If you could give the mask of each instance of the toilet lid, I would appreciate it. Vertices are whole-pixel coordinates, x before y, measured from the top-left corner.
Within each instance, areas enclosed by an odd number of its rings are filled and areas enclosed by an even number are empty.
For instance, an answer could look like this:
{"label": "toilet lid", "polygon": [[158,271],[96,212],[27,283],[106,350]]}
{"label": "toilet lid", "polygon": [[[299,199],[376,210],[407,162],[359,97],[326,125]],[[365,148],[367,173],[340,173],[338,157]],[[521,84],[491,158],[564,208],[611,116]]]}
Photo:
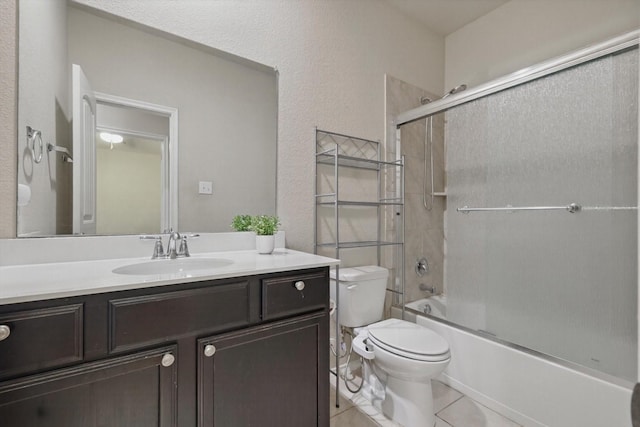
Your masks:
{"label": "toilet lid", "polygon": [[388,319],[369,326],[368,331],[369,338],[377,345],[392,353],[405,357],[418,360],[433,361],[441,361],[450,358],[449,345],[446,340],[434,332],[424,327],[407,321],[396,319]]}

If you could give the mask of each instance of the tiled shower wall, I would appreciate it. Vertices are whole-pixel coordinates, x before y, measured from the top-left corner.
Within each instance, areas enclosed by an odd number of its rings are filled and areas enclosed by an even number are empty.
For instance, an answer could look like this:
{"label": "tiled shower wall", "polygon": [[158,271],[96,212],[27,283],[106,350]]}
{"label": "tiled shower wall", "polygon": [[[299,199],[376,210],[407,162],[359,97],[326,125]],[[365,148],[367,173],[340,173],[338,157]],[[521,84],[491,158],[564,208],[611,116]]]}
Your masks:
{"label": "tiled shower wall", "polygon": [[[429,155],[429,146],[425,142],[427,131],[427,118],[401,127],[401,136],[400,151],[405,157],[405,207],[404,211],[405,233],[405,277],[405,303],[429,296],[431,293],[419,290],[420,283],[435,288],[437,293],[443,293],[444,231],[443,219],[446,202],[446,197],[434,197],[433,204],[430,196],[426,196],[427,209],[425,205],[425,181],[427,193],[431,191],[431,179]],[[387,160],[395,160],[397,147],[396,140],[396,128],[393,123],[394,117],[400,113],[420,106],[423,96],[434,100],[438,97],[422,89],[391,76],[386,75],[386,125],[385,154]],[[443,113],[433,117],[433,139],[434,191],[445,192],[444,152],[444,124]],[[389,233],[401,228],[401,224],[395,214],[389,210],[385,224]],[[428,260],[429,272],[421,277],[416,274],[415,267],[416,261],[424,257]],[[390,177],[386,187],[388,198],[396,190]],[[388,251],[384,264],[393,264],[392,256]],[[427,168],[425,169],[425,149],[427,153]]]}

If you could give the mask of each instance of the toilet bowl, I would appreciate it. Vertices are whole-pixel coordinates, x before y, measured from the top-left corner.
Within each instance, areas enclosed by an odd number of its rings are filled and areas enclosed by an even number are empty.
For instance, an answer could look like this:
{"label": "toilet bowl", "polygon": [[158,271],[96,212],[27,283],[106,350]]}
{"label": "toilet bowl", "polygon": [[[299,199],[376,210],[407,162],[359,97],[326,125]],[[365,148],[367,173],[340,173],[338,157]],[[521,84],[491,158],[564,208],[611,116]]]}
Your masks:
{"label": "toilet bowl", "polygon": [[384,415],[406,427],[432,427],[435,423],[431,379],[442,373],[449,363],[450,357],[449,345],[441,336],[426,328],[413,323],[397,319],[388,319],[360,329],[353,343],[354,351],[365,359],[363,395],[382,411]]}
{"label": "toilet bowl", "polygon": [[362,395],[366,398],[387,417],[407,427],[432,427],[435,423],[431,379],[443,372],[450,360],[449,346],[446,340],[431,330],[417,324],[398,319],[381,320],[388,275],[388,270],[377,266],[360,267],[339,269],[339,276],[337,280],[335,270],[331,273],[331,294],[339,296],[338,309],[340,325],[354,327],[353,350],[364,359]]}

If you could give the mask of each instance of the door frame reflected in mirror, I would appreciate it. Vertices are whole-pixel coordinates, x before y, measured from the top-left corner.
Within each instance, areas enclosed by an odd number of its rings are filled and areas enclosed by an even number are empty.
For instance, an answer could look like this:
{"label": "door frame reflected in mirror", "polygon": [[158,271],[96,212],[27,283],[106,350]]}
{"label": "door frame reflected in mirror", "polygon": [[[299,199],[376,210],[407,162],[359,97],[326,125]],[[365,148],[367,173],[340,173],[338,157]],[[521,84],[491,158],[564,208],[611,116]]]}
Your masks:
{"label": "door frame reflected in mirror", "polygon": [[[115,127],[98,123],[96,127],[96,235],[158,234],[170,229],[169,218],[170,207],[169,192],[169,134],[157,134],[141,131],[132,131],[122,127]],[[118,188],[118,192],[111,191],[112,188]],[[114,142],[115,137],[122,138]],[[98,103],[98,112],[100,105],[106,105]]]}
{"label": "door frame reflected in mirror", "polygon": [[[100,92],[95,92],[96,100],[98,104],[108,105],[116,107],[131,108],[143,111],[143,112],[157,115],[168,118],[169,123],[168,150],[168,161],[163,161],[163,171],[168,171],[168,175],[167,179],[163,179],[161,221],[160,231],[165,232],[171,229],[175,230],[178,229],[178,109],[173,107],[165,106],[104,93]],[[131,134],[131,130],[123,130],[124,133]]]}

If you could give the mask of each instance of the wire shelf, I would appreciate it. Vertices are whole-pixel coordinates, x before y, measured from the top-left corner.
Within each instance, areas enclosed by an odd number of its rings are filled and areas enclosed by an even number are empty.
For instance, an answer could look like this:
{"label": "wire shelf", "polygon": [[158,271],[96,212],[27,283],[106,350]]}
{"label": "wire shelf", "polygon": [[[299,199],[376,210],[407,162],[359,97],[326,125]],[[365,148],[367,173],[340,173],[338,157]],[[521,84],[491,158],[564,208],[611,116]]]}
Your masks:
{"label": "wire shelf", "polygon": [[318,247],[328,247],[342,249],[348,249],[369,247],[384,246],[389,246],[402,245],[402,242],[376,241],[354,241],[350,242],[341,242],[337,244],[336,242],[318,243],[315,245]]}
{"label": "wire shelf", "polygon": [[[315,225],[314,238],[315,252],[335,250],[335,258],[340,258],[340,251],[361,248],[377,248],[377,264],[382,265],[382,247],[394,247],[393,255],[400,266],[404,266],[404,227],[400,228],[401,234],[394,230],[395,238],[383,235],[384,215],[392,214],[394,219],[403,212],[404,200],[404,159],[401,155],[397,161],[384,161],[381,157],[382,146],[380,142],[315,129],[316,169],[315,167],[316,185],[314,220]],[[370,220],[372,215],[376,215],[377,231],[376,236],[367,236],[372,240],[354,241],[341,241],[341,214],[365,215]],[[369,200],[341,200],[340,188],[341,176],[344,172],[349,180],[363,177],[364,186],[374,183],[377,187],[374,194],[373,188],[358,188],[358,193],[346,197],[365,198],[369,194]],[[334,242],[319,242],[319,231],[321,227],[329,227],[329,234],[322,234]],[[340,338],[340,315],[336,314],[335,337]],[[362,211],[346,212],[340,207],[366,207]],[[343,168],[364,169],[363,173],[348,173]],[[331,371],[338,377],[336,383],[336,398],[339,394],[340,381],[338,373]],[[404,277],[400,272],[401,288],[404,292]],[[336,293],[335,302],[339,306],[339,293]],[[339,366],[339,355],[336,353],[336,366]],[[376,176],[375,180],[368,171],[375,172]],[[385,237],[395,241],[382,241]],[[324,219],[319,221],[319,211]],[[403,268],[399,267],[395,270],[401,272]],[[358,239],[352,235],[349,239]]]}
{"label": "wire shelf", "polygon": [[393,167],[404,166],[401,161],[391,162],[375,160],[344,155],[335,155],[335,149],[329,151],[331,152],[324,151],[316,154],[318,164],[334,166],[337,158],[338,166],[374,170],[378,170],[382,167]]}
{"label": "wire shelf", "polygon": [[334,199],[333,201],[318,201],[316,204],[324,206],[332,206],[336,204],[336,202],[338,206],[359,206],[368,207],[391,206],[402,206],[405,204],[401,201],[382,201],[378,202],[362,201],[356,201],[338,200],[337,203]]}
{"label": "wire shelf", "polygon": [[316,135],[316,153],[328,152],[337,147],[337,155],[366,160],[371,160],[375,161],[380,160],[379,155],[379,142],[325,131],[317,130]]}

